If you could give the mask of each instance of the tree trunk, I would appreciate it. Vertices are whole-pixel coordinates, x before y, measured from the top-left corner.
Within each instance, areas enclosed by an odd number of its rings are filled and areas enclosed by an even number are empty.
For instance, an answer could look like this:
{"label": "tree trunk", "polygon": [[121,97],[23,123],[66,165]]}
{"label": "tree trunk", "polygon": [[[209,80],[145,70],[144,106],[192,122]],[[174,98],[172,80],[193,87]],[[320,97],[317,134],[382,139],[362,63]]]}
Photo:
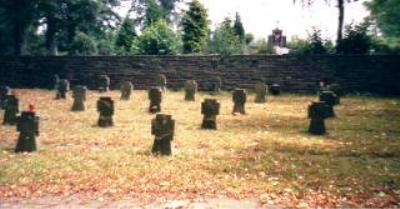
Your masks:
{"label": "tree trunk", "polygon": [[18,17],[14,19],[13,28],[13,41],[14,55],[18,56],[27,54],[26,47],[26,27],[18,20],[19,18]]}
{"label": "tree trunk", "polygon": [[337,39],[337,43],[338,43],[342,40],[343,36],[344,19],[345,11],[345,4],[344,0],[338,0],[338,7],[339,11],[338,22]]}
{"label": "tree trunk", "polygon": [[48,54],[49,55],[53,55],[53,56],[57,55],[57,50],[56,33],[57,31],[56,26],[56,22],[55,18],[50,15],[47,18],[47,22],[46,41],[46,46]]}
{"label": "tree trunk", "polygon": [[71,44],[72,44],[76,34],[76,24],[74,22],[73,18],[68,15],[67,18],[67,24],[66,28],[67,34],[67,42],[68,40],[67,46],[67,50],[69,53],[70,55],[72,52],[71,48]]}
{"label": "tree trunk", "polygon": [[12,29],[13,41],[14,55],[18,56],[27,54],[27,48],[26,44],[27,40],[27,33],[29,25],[31,21],[31,16],[27,15],[27,10],[29,13],[30,9],[28,5],[29,1],[17,0],[13,0],[10,6],[10,12],[13,12],[12,17]]}

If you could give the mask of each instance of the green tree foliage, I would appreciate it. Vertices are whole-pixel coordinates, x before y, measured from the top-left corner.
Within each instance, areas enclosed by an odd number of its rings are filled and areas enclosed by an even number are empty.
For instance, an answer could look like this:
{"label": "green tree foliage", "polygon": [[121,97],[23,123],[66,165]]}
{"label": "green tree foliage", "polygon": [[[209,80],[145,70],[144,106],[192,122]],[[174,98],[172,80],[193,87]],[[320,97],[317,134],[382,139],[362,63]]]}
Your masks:
{"label": "green tree foliage", "polygon": [[318,29],[316,29],[314,28],[312,33],[311,33],[309,37],[308,44],[305,49],[304,53],[307,54],[326,54],[327,52],[327,50],[324,45],[324,42],[321,36],[321,31]]}
{"label": "green tree foliage", "polygon": [[325,48],[328,54],[335,54],[336,52],[336,46],[333,41],[329,40],[325,40],[324,45]]}
{"label": "green tree foliage", "polygon": [[238,54],[242,53],[242,44],[239,37],[236,34],[232,26],[232,22],[233,21],[228,18],[226,18],[219,26],[215,31],[214,34],[211,44],[212,48],[211,47],[211,52],[216,53],[223,55],[227,55]]}
{"label": "green tree foliage", "polygon": [[[77,31],[81,31],[92,37],[97,38],[103,35],[104,31],[112,25],[119,22],[119,16],[113,12],[112,8],[118,5],[121,0],[11,0],[0,0],[0,21],[6,25],[9,31],[11,27],[12,32],[4,35],[10,36],[14,43],[14,54],[27,54],[29,49],[31,54],[35,54],[37,50],[32,50],[38,46],[45,47],[48,55],[56,55],[59,48],[62,51],[68,51]],[[37,33],[40,26],[44,29],[44,37],[34,37]],[[44,44],[39,44],[34,41],[44,41]],[[4,39],[11,39],[7,37]]]}
{"label": "green tree foliage", "polygon": [[368,6],[367,7],[371,13],[371,17],[375,20],[378,26],[386,36],[393,37],[399,37],[400,35],[400,1],[396,0],[373,0],[369,2],[364,3]]}
{"label": "green tree foliage", "polygon": [[267,54],[269,55],[276,54],[275,50],[272,45],[267,42],[266,39],[262,38],[257,40],[248,47],[249,54]]}
{"label": "green tree foliage", "polygon": [[368,24],[358,24],[360,25],[352,26],[350,25],[346,26],[345,35],[345,37],[340,41],[339,42],[337,46],[337,53],[344,54],[369,54],[371,49],[373,45],[373,40],[371,36],[367,34],[368,30]]}
{"label": "green tree foliage", "polygon": [[164,19],[168,22],[173,22],[172,19],[176,19],[177,14],[174,12],[176,3],[183,0],[131,0],[132,4],[131,3],[131,8],[129,12],[130,13],[135,15],[135,22],[142,27],[146,27],[150,25],[160,19]]}
{"label": "green tree foliage", "polygon": [[97,54],[100,55],[108,56],[116,54],[115,53],[115,52],[119,54],[117,55],[123,54],[122,52],[117,49],[115,49],[114,44],[112,41],[104,39],[97,41]]}
{"label": "green tree foliage", "polygon": [[115,43],[117,38],[115,37],[117,36],[113,30],[108,30],[104,32],[104,35],[98,38],[97,37],[96,43],[97,41],[97,50],[99,55],[115,55],[117,50],[118,53],[119,52],[118,49],[114,49],[116,48]]}
{"label": "green tree foliage", "polygon": [[119,16],[111,10],[113,7],[118,5],[120,1],[114,0],[99,0],[95,1],[91,0],[65,0],[65,15],[64,22],[60,39],[61,48],[72,54],[70,44],[75,37],[76,32],[80,31],[96,39],[104,36],[104,32],[109,28],[110,28],[113,22],[119,22]]}
{"label": "green tree foliage", "polygon": [[400,54],[400,38],[394,37],[378,37],[374,39],[374,44],[373,46],[374,54]]}
{"label": "green tree foliage", "polygon": [[134,40],[137,36],[133,20],[131,18],[127,17],[126,17],[117,35],[115,45],[119,54],[127,54],[129,53],[132,46]]}
{"label": "green tree foliage", "polygon": [[260,39],[255,39],[254,35],[250,33],[246,33],[248,34],[245,34],[245,39],[243,45],[243,54],[276,54],[275,50],[272,45],[269,44],[264,38]]}
{"label": "green tree foliage", "polygon": [[297,36],[293,36],[289,42],[288,42],[287,46],[290,50],[290,54],[304,54],[304,50],[307,46],[308,47],[309,42],[305,39],[303,39]]}
{"label": "green tree foliage", "polygon": [[243,43],[245,42],[245,38],[246,38],[245,34],[245,30],[243,26],[243,24],[241,20],[241,18],[239,14],[240,13],[236,13],[235,21],[233,26],[235,33]]}
{"label": "green tree foliage", "polygon": [[374,41],[374,49],[375,53],[384,54],[399,54],[400,52],[400,1],[396,0],[373,0],[368,2],[365,2],[365,4],[371,13],[371,17],[374,21],[382,33],[382,36],[376,37]]}
{"label": "green tree foliage", "polygon": [[158,21],[162,19],[166,19],[166,14],[162,7],[158,4],[157,4],[156,0],[147,0],[146,3],[146,8],[145,17],[144,26],[147,27]]}
{"label": "green tree foliage", "polygon": [[189,10],[185,14],[182,20],[183,33],[182,35],[183,47],[184,53],[199,53],[204,51],[206,47],[210,31],[209,27],[209,23],[207,11],[205,7],[201,4],[199,0],[193,0],[189,5]]}
{"label": "green tree foliage", "polygon": [[312,32],[309,36],[307,40],[301,39],[297,37],[293,37],[291,41],[289,42],[288,47],[290,50],[290,54],[307,55],[318,55],[327,54],[334,51],[332,42],[323,40],[321,36],[321,32],[319,29],[313,28]]}
{"label": "green tree foliage", "polygon": [[142,33],[134,42],[132,49],[132,54],[155,55],[174,55],[180,53],[181,44],[180,39],[168,24],[165,20],[159,20],[144,29]]}
{"label": "green tree foliage", "polygon": [[76,32],[76,34],[71,44],[70,53],[72,55],[93,55],[97,53],[97,51],[96,42],[91,37],[86,34],[82,32]]}

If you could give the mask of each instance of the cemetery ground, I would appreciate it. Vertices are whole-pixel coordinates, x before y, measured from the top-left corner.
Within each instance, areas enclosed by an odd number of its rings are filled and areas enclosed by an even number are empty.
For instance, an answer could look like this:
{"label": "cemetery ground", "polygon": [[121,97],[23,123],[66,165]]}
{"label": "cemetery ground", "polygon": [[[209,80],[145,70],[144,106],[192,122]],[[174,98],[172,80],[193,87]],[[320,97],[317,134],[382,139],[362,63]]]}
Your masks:
{"label": "cemetery ground", "polygon": [[[268,96],[267,104],[254,104],[254,94],[250,94],[246,107],[247,115],[233,117],[231,95],[228,91],[214,97],[204,93],[196,94],[196,102],[184,102],[184,92],[169,92],[163,97],[162,112],[173,116],[176,122],[173,157],[159,157],[151,155],[151,148],[154,139],[150,130],[150,122],[155,116],[147,112],[148,104],[147,91],[134,91],[131,101],[119,101],[120,93],[116,91],[102,94],[112,96],[116,103],[115,126],[110,128],[100,128],[96,126],[98,115],[95,104],[100,94],[91,90],[88,95],[87,111],[79,113],[70,112],[72,101],[69,93],[67,101],[54,100],[55,93],[50,91],[17,89],[16,93],[24,109],[32,103],[41,119],[38,152],[27,154],[14,154],[17,137],[15,126],[0,126],[0,202],[11,198],[24,199],[49,196],[59,198],[75,196],[84,202],[94,200],[112,201],[127,198],[135,199],[144,206],[156,201],[171,200],[188,200],[198,198],[231,198],[236,199],[255,198],[262,204],[296,207],[400,207],[400,99],[349,95],[342,99],[342,104],[335,107],[337,117],[326,121],[328,134],[323,136],[312,136],[307,133],[308,124],[307,109],[310,102],[318,98],[314,95],[296,95]],[[218,131],[200,130],[202,118],[200,107],[203,100],[210,97],[218,99],[221,104],[221,114],[217,117]]]}

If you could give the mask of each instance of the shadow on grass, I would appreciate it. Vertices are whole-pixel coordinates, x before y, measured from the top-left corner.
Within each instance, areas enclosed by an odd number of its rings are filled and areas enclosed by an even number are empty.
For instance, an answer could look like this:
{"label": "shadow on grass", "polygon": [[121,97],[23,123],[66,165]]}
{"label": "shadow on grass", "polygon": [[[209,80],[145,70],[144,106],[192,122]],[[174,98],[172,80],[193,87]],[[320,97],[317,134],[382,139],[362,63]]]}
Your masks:
{"label": "shadow on grass", "polygon": [[246,115],[227,117],[220,119],[221,129],[228,131],[236,131],[240,130],[251,131],[258,131],[262,130],[275,131],[282,132],[280,133],[304,134],[309,122],[306,117],[300,117],[290,116],[276,115],[270,114],[272,115]]}
{"label": "shadow on grass", "polygon": [[[400,131],[399,118],[400,110],[394,109],[377,108],[372,111],[368,111],[357,109],[346,109],[346,107],[340,107],[338,112],[341,117],[327,120],[328,135],[322,136],[311,136],[306,131],[309,123],[308,118],[283,115],[252,115],[226,118],[222,121],[224,130],[233,132],[240,131],[257,132],[268,131],[268,139],[257,140],[253,145],[239,147],[233,156],[224,159],[224,163],[217,166],[210,166],[208,171],[214,174],[233,174],[245,178],[251,174],[262,174],[262,182],[266,184],[273,178],[278,177],[283,182],[291,181],[300,182],[300,188],[317,185],[328,190],[332,188],[345,193],[352,193],[356,191],[363,193],[371,192],[371,188],[381,188],[385,182],[392,182],[396,185],[400,185],[398,164],[400,160]],[[282,187],[297,185],[292,182]],[[274,136],[282,137],[282,140],[273,139]],[[345,190],[349,188],[354,188],[350,192]],[[394,192],[393,188],[389,192]]]}
{"label": "shadow on grass", "polygon": [[15,147],[11,146],[8,146],[0,145],[0,150],[5,151],[11,153],[15,152]]}

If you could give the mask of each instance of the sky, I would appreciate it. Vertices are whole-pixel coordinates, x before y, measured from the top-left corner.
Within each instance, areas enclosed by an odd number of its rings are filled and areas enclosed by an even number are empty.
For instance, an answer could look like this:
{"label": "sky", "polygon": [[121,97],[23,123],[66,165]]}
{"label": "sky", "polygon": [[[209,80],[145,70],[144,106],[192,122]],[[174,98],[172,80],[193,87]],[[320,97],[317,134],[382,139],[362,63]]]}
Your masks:
{"label": "sky", "polygon": [[[208,10],[209,19],[211,22],[211,28],[213,29],[227,17],[234,19],[236,12],[240,14],[244,26],[247,33],[252,33],[257,38],[266,38],[270,35],[272,30],[277,27],[281,28],[289,39],[295,35],[306,38],[312,27],[317,27],[322,30],[322,37],[333,40],[336,39],[336,34],[338,22],[337,19],[338,13],[335,0],[331,0],[331,3],[327,5],[324,0],[315,0],[315,3],[310,7],[304,7],[300,4],[293,4],[293,0],[200,0]],[[368,11],[364,8],[363,3],[369,0],[359,0],[359,1],[347,4],[346,8],[345,19],[345,24],[358,23],[362,21],[364,17],[368,16]],[[120,15],[125,15],[130,3],[125,3],[119,10]]]}

